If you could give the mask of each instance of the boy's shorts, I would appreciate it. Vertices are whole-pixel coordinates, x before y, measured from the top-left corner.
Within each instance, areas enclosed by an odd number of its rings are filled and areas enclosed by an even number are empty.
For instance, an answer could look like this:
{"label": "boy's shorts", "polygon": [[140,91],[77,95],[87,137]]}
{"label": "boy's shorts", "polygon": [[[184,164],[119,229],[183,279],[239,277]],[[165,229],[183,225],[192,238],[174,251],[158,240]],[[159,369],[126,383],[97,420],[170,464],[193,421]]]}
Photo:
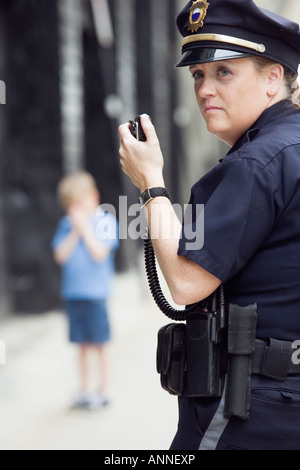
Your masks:
{"label": "boy's shorts", "polygon": [[84,343],[101,344],[110,341],[110,327],[108,319],[107,305],[105,300],[65,300],[65,307],[69,320],[69,335],[71,342],[75,343],[86,344]]}

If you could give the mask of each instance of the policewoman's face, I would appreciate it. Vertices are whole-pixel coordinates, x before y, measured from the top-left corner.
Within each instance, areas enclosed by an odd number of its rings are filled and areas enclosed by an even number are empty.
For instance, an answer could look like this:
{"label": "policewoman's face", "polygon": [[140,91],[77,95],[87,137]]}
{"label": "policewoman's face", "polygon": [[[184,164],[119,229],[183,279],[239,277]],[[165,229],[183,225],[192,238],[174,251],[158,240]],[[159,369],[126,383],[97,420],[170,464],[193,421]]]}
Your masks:
{"label": "policewoman's face", "polygon": [[208,131],[215,135],[223,141],[232,146],[251,126],[268,106],[267,93],[267,76],[257,70],[252,60],[248,58],[219,61],[191,66],[190,71],[194,79],[196,96],[201,113],[206,122]]}

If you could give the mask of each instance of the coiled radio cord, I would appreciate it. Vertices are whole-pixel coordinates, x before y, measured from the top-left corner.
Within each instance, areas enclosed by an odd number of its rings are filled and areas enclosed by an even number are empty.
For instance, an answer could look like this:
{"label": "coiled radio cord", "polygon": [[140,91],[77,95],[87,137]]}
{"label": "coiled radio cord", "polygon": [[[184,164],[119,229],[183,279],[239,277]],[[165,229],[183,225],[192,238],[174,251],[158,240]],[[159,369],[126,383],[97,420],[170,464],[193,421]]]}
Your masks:
{"label": "coiled radio cord", "polygon": [[156,267],[156,262],[155,255],[151,239],[148,233],[146,233],[144,244],[144,249],[145,265],[148,282],[150,289],[152,295],[157,305],[162,312],[169,318],[174,321],[186,321],[186,314],[189,310],[194,308],[194,306],[190,306],[183,310],[178,310],[174,308],[169,304],[164,295],[161,288],[159,279]]}

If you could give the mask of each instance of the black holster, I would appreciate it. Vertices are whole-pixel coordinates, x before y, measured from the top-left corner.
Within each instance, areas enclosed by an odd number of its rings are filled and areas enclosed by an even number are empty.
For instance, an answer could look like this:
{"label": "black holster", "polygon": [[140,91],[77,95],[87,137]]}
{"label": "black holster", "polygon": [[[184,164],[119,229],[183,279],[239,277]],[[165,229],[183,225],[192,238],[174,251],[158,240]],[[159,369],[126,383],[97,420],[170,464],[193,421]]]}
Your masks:
{"label": "black holster", "polygon": [[163,388],[173,395],[181,395],[184,387],[188,397],[220,397],[222,393],[222,352],[224,348],[224,335],[226,323],[223,290],[222,286],[214,294],[204,301],[188,307],[186,311],[186,325],[173,323],[160,328],[158,335],[157,362],[157,370],[161,377],[161,384]]}
{"label": "black holster", "polygon": [[230,304],[229,308],[228,327],[228,372],[224,413],[226,417],[235,416],[245,420],[249,418],[251,385],[252,360],[255,350],[255,343],[257,316],[257,305],[253,304],[246,307],[241,307]]}
{"label": "black holster", "polygon": [[186,393],[188,397],[221,397],[222,393],[222,372],[221,368],[222,360],[223,342],[225,323],[225,309],[215,296],[210,299],[207,307],[202,304],[198,304],[196,310],[187,314],[186,329],[186,352],[187,360],[186,383]]}

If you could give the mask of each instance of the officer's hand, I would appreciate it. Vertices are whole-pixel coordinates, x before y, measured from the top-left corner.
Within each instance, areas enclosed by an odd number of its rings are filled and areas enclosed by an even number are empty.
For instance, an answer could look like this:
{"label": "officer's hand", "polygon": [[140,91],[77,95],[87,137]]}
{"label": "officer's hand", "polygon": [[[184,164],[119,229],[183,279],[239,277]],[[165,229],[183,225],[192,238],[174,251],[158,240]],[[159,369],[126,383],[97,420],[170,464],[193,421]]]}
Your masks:
{"label": "officer's hand", "polygon": [[163,175],[163,168],[164,164],[159,142],[156,133],[155,129],[150,119],[147,115],[142,115],[141,122],[146,138],[146,142],[139,142],[131,135],[129,122],[119,126],[120,142],[120,147],[119,152],[121,157],[120,162],[124,173],[128,175],[134,185],[138,187],[142,192],[146,189],[150,187],[164,186]]}

